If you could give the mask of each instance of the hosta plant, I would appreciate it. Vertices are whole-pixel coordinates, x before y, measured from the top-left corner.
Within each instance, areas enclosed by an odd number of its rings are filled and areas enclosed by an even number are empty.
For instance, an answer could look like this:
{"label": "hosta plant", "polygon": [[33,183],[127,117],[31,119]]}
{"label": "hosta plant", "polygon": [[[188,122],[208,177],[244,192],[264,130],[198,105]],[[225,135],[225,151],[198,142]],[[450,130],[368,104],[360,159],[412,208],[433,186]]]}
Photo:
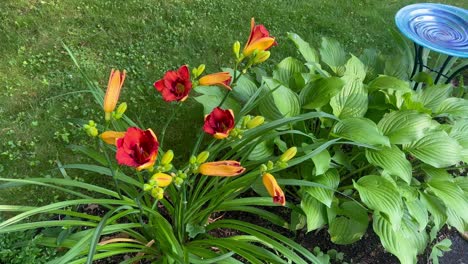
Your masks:
{"label": "hosta plant", "polygon": [[[296,34],[290,33],[289,37],[302,56],[301,60],[289,56],[278,63],[271,74],[259,71],[250,76],[243,76],[239,81],[244,87],[232,93],[232,104],[241,108],[255,91],[261,90],[262,99],[250,112],[262,115],[269,122],[302,116],[306,114],[325,112],[335,117],[305,120],[276,128],[270,135],[258,144],[248,158],[253,162],[261,163],[292,145],[298,146],[298,155],[314,155],[297,163],[288,163],[289,168],[276,174],[279,183],[288,186],[287,190],[298,202],[288,205],[293,209],[289,227],[293,230],[305,229],[310,231],[326,227],[335,244],[349,244],[360,240],[370,225],[380,238],[383,246],[403,263],[416,263],[417,256],[434,240],[437,232],[446,224],[462,232],[467,231],[468,209],[466,166],[468,159],[468,104],[464,87],[454,87],[450,84],[434,85],[430,78],[424,79],[425,83],[417,85],[409,79],[411,68],[411,57],[404,53],[386,57],[373,49],[366,49],[359,57],[345,52],[337,41],[324,38],[319,49],[314,49]],[[258,182],[252,187],[261,193]]]}

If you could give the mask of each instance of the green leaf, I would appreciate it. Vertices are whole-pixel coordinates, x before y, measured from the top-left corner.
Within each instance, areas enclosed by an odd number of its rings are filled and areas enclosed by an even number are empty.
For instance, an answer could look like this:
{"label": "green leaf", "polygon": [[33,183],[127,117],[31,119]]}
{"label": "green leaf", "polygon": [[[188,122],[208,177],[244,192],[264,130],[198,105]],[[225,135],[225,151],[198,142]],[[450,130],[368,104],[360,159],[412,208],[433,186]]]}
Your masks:
{"label": "green leaf", "polygon": [[257,86],[248,76],[244,75],[243,75],[238,79],[237,84],[233,90],[232,91],[233,96],[237,99],[243,104],[245,104],[255,93],[259,88]]}
{"label": "green leaf", "polygon": [[331,158],[329,153],[326,149],[324,150],[318,154],[312,157],[312,160],[315,166],[315,175],[320,175],[325,173],[330,167]]}
{"label": "green leaf", "polygon": [[334,219],[330,222],[328,231],[331,237],[331,241],[336,244],[344,245],[353,243],[361,239],[365,233],[367,229],[368,223],[368,216],[367,211],[355,202],[353,201],[346,201],[340,205],[338,213],[340,216]]}
{"label": "green leaf", "polygon": [[461,98],[448,98],[441,102],[435,113],[439,115],[446,114],[447,114],[454,117],[464,117],[468,116],[468,100]]}
{"label": "green leaf", "polygon": [[284,59],[278,64],[277,64],[273,72],[273,78],[281,83],[285,86],[289,88],[293,88],[293,85],[290,85],[290,83],[295,81],[293,79],[295,74],[300,73],[298,74],[305,72],[305,68],[302,62],[292,57],[288,57]]}
{"label": "green leaf", "polygon": [[331,98],[330,104],[333,110],[334,115],[342,119],[350,117],[362,117],[367,112],[368,102],[368,96],[367,91],[363,83],[366,73],[365,66],[356,57],[352,56],[346,64],[346,70],[345,75],[341,78],[344,82],[344,86],[338,94]]}
{"label": "green leaf", "polygon": [[407,80],[409,79],[409,74],[408,72],[409,64],[407,57],[401,53],[398,53],[387,57],[385,63],[384,74],[389,76],[393,76],[400,79]]}
{"label": "green leaf", "polygon": [[194,238],[199,234],[203,234],[206,232],[205,227],[200,225],[191,223],[187,223],[186,227],[186,231],[187,231],[190,238]]}
{"label": "green leaf", "polygon": [[407,216],[403,217],[401,226],[399,230],[392,229],[392,224],[379,212],[375,212],[374,215],[373,228],[375,232],[380,238],[382,244],[386,250],[396,256],[402,264],[412,264],[417,262],[416,256],[424,251],[428,240],[426,232],[419,232],[415,223]]}
{"label": "green leaf", "polygon": [[438,197],[442,200],[447,207],[453,209],[455,213],[459,215],[464,221],[468,223],[468,197],[464,193],[462,189],[456,184],[452,182],[444,181],[432,181],[428,183],[431,191]]}
{"label": "green leaf", "polygon": [[369,119],[365,118],[357,118],[351,118],[345,119],[336,124],[333,129],[333,133],[337,136],[357,142],[372,145],[381,145],[390,146],[389,139],[382,133],[374,122]]}
{"label": "green leaf", "polygon": [[451,85],[434,85],[425,88],[417,93],[415,99],[417,102],[421,102],[424,106],[425,107],[430,109],[434,112],[435,112],[441,103],[450,96],[452,89],[451,90]]}
{"label": "green leaf", "polygon": [[450,208],[447,208],[447,224],[454,227],[461,233],[463,233],[467,231],[468,229],[468,225],[460,216],[456,211]]}
{"label": "green leaf", "polygon": [[319,108],[329,103],[331,98],[340,92],[344,84],[340,78],[336,77],[329,77],[327,78],[322,78],[309,82],[303,90],[301,90],[300,97],[301,103],[303,108],[308,109],[314,109]]}
{"label": "green leaf", "polygon": [[337,188],[339,184],[340,178],[336,169],[331,169],[333,170],[328,170],[325,174],[316,176],[312,178],[313,182],[329,187],[331,188],[327,189],[319,187],[303,187],[304,192],[308,193],[310,195],[315,198],[328,207],[330,207],[333,199],[334,194],[333,190]]}
{"label": "green leaf", "polygon": [[419,228],[418,230],[422,232],[426,229],[429,220],[428,217],[428,212],[426,208],[423,203],[419,200],[415,200],[411,201],[408,201],[405,203],[407,207],[409,215],[419,224]]}
{"label": "green leaf", "polygon": [[410,143],[423,137],[424,135],[424,131],[431,126],[432,122],[431,117],[427,114],[420,113],[416,111],[412,110],[402,110],[398,111],[394,111],[384,115],[384,117],[380,121],[377,126],[390,140],[391,144],[405,144]]}
{"label": "green leaf", "polygon": [[427,177],[426,181],[430,182],[441,181],[453,181],[453,177],[444,169],[436,168],[426,165],[424,165],[420,168],[426,173]]}
{"label": "green leaf", "polygon": [[366,149],[366,157],[368,161],[372,164],[380,167],[384,169],[389,174],[397,176],[402,179],[409,184],[410,184],[412,176],[412,169],[411,164],[406,158],[405,154],[396,146],[392,145],[391,147],[383,147],[378,150]]}
{"label": "green leaf", "polygon": [[463,148],[468,149],[468,119],[460,119],[455,121],[449,134],[450,136],[451,137],[458,141],[458,142]]}
{"label": "green leaf", "polygon": [[324,38],[322,38],[321,46],[319,50],[322,61],[328,65],[337,75],[342,75],[342,69],[346,62],[346,54],[344,50],[339,42],[333,39]]}
{"label": "green leaf", "polygon": [[442,203],[437,197],[421,192],[420,193],[420,200],[431,214],[432,215],[432,219],[434,223],[434,226],[436,233],[440,230],[447,220],[446,209]]}
{"label": "green leaf", "polygon": [[369,83],[368,88],[368,92],[370,93],[375,91],[391,89],[393,90],[397,90],[405,92],[410,92],[411,90],[409,83],[409,82],[390,76],[382,75],[379,76]]}
{"label": "green leaf", "polygon": [[439,264],[439,260],[438,258],[443,256],[444,251],[447,252],[451,250],[451,248],[450,248],[452,244],[451,240],[447,238],[445,238],[445,239],[439,242],[435,245],[433,247],[431,251],[430,257],[432,261],[433,264]]}
{"label": "green leaf", "polygon": [[266,118],[270,120],[274,120],[279,119],[285,117],[290,117],[298,115],[300,112],[300,106],[299,99],[296,93],[295,93],[288,88],[281,84],[277,81],[270,78],[264,78],[266,86],[266,90],[272,90],[276,88],[277,89],[270,94],[264,96],[266,97],[261,101],[259,105],[259,109],[262,115]]}
{"label": "green leaf", "polygon": [[402,200],[398,191],[395,186],[389,181],[381,176],[373,175],[369,175],[361,178],[356,182],[354,182],[354,186],[358,191],[362,201],[371,209],[385,213],[389,218],[394,230],[398,230],[403,215]]}
{"label": "green leaf", "polygon": [[251,160],[261,160],[265,158],[269,157],[274,154],[273,153],[274,149],[273,148],[273,141],[269,140],[267,141],[263,141],[256,145],[252,152],[249,154],[248,159]]}
{"label": "green leaf", "polygon": [[326,223],[325,208],[323,204],[312,196],[305,192],[301,200],[301,207],[304,212],[306,216],[307,228],[307,232],[317,229],[325,225]]}
{"label": "green leaf", "polygon": [[453,165],[457,163],[461,160],[461,147],[457,141],[448,136],[446,132],[442,131],[430,131],[423,137],[416,141],[408,145],[404,148],[407,150],[414,156],[425,163],[437,168],[441,168]]}
{"label": "green leaf", "polygon": [[[219,90],[222,88],[209,86],[199,86],[195,89],[198,93],[202,93],[203,95],[195,97],[194,98],[196,101],[203,105],[204,109],[204,113],[205,115],[209,114],[212,110],[220,104],[223,99],[225,95],[225,91]],[[232,109],[235,114],[239,113],[241,106],[237,101],[230,97],[228,97],[223,104],[223,109]]]}
{"label": "green leaf", "polygon": [[416,82],[420,82],[424,83],[429,86],[433,85],[434,83],[434,81],[431,75],[426,72],[420,72],[416,74],[412,79],[413,80]]}
{"label": "green leaf", "polygon": [[299,51],[307,62],[314,62],[318,63],[319,61],[319,56],[316,50],[312,48],[311,48],[310,44],[305,41],[298,35],[294,33],[288,32],[287,34],[289,39],[294,43]]}

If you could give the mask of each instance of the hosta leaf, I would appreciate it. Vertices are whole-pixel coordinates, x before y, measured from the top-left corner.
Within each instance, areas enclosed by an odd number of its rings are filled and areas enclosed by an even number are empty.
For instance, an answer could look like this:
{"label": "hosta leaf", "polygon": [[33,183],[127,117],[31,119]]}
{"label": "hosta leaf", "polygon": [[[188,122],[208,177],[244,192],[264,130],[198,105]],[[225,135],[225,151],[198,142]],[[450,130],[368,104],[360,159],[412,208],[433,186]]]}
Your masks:
{"label": "hosta leaf", "polygon": [[300,97],[301,103],[303,108],[308,109],[313,109],[321,107],[329,103],[330,99],[338,93],[339,93],[342,88],[344,84],[340,78],[336,77],[329,77],[327,78],[322,78],[309,82],[303,90],[301,90]]}
{"label": "hosta leaf", "polygon": [[413,76],[412,80],[414,80],[416,82],[420,83],[420,82],[424,83],[428,86],[430,86],[434,84],[434,81],[432,77],[429,73],[425,72],[419,72],[414,76]]}
{"label": "hosta leaf", "polygon": [[321,46],[319,50],[322,61],[328,65],[336,74],[341,75],[342,73],[340,67],[343,68],[346,62],[346,54],[340,43],[334,39],[322,38]]}
{"label": "hosta leaf", "polygon": [[317,229],[321,227],[326,224],[325,207],[322,203],[317,200],[307,193],[304,193],[301,202],[301,207],[304,212],[306,216],[307,226],[307,232]]}
{"label": "hosta leaf", "polygon": [[406,159],[405,155],[397,146],[393,145],[390,147],[383,147],[378,150],[366,149],[366,157],[368,161],[372,164],[380,167],[384,169],[388,173],[399,177],[409,184],[410,184],[412,176],[412,168],[410,162]]}
{"label": "hosta leaf", "polygon": [[318,175],[324,174],[330,167],[331,157],[327,149],[324,150],[318,154],[312,157],[313,162],[315,166],[315,174]]}
{"label": "hosta leaf", "polygon": [[350,244],[360,240],[365,233],[367,229],[368,223],[368,218],[367,211],[355,202],[347,201],[340,205],[338,212],[340,216],[335,218],[330,222],[328,231],[331,237],[331,241],[336,244]]}
{"label": "hosta leaf", "polygon": [[463,148],[468,149],[468,119],[458,119],[460,120],[456,120],[449,134],[450,136],[451,137],[458,141],[458,142]]}
{"label": "hosta leaf", "polygon": [[396,77],[400,79],[407,80],[409,76],[408,70],[409,66],[408,60],[405,55],[401,54],[403,53],[399,53],[394,55],[387,58],[385,62],[384,74],[387,75]]}
{"label": "hosta leaf", "polygon": [[312,178],[313,182],[329,187],[331,189],[327,189],[319,187],[304,187],[303,190],[307,193],[315,198],[319,201],[324,204],[328,207],[330,207],[333,199],[334,194],[333,190],[338,187],[340,178],[337,171],[335,169],[331,170],[328,170],[325,174],[317,176]]}
{"label": "hosta leaf", "polygon": [[461,98],[448,98],[441,102],[435,113],[439,115],[443,114],[447,114],[454,117],[464,117],[468,116],[468,100]]}
{"label": "hosta leaf", "polygon": [[233,96],[237,99],[243,104],[247,102],[255,92],[259,89],[255,83],[245,75],[243,75],[238,79],[237,84],[233,90],[232,91]]}
{"label": "hosta leaf", "polygon": [[382,133],[374,122],[369,119],[365,118],[354,118],[350,118],[342,120],[334,126],[333,132],[336,136],[355,141],[356,142],[373,145],[381,145],[390,146],[389,139]]}
{"label": "hosta leaf", "polygon": [[406,204],[409,213],[414,220],[418,223],[419,227],[419,231],[423,231],[427,227],[428,221],[428,212],[426,208],[423,203],[419,200],[414,200],[412,201],[407,201]]}
{"label": "hosta leaf", "polygon": [[403,215],[402,200],[399,193],[394,185],[389,181],[381,176],[373,175],[369,175],[361,178],[356,182],[354,182],[354,186],[358,191],[362,201],[371,209],[385,213],[389,218],[394,230],[398,229]]}
{"label": "hosta leaf", "polygon": [[405,92],[410,92],[411,90],[409,83],[409,82],[390,76],[382,75],[379,76],[369,83],[368,88],[368,92],[370,93],[375,91],[391,89],[393,90],[397,90]]}
{"label": "hosta leaf", "polygon": [[287,34],[289,39],[293,41],[294,45],[295,44],[299,51],[307,62],[314,62],[318,63],[319,61],[319,56],[316,50],[312,48],[311,48],[310,44],[305,41],[298,35],[297,34],[288,32]]}
{"label": "hosta leaf", "polygon": [[420,193],[420,200],[431,214],[436,232],[438,232],[445,223],[447,219],[446,210],[446,209],[443,204],[438,198],[428,194],[421,192]]}
{"label": "hosta leaf", "polygon": [[274,152],[273,145],[273,141],[263,141],[258,144],[255,147],[248,157],[249,160],[261,160],[270,156],[273,155],[273,150]]}
{"label": "hosta leaf", "polygon": [[368,94],[363,82],[366,73],[365,66],[356,57],[352,56],[348,61],[346,65],[346,70],[345,74],[342,78],[344,85],[340,92],[331,98],[330,104],[333,110],[334,115],[342,119],[350,117],[362,117],[367,112],[368,102]]}
{"label": "hosta leaf", "polygon": [[444,169],[436,168],[426,165],[425,165],[420,168],[426,173],[426,174],[428,177],[426,181],[434,182],[437,181],[453,181],[453,177]]}
{"label": "hosta leaf", "polygon": [[417,158],[425,163],[437,168],[441,168],[453,165],[457,163],[461,160],[461,147],[457,141],[448,136],[446,132],[442,131],[430,131],[423,137],[409,145],[405,147],[411,154]]}
{"label": "hosta leaf", "polygon": [[379,212],[375,212],[374,215],[373,228],[375,232],[380,238],[382,244],[386,250],[396,256],[402,264],[415,264],[417,261],[417,255],[423,252],[427,244],[428,238],[426,233],[418,231],[416,224],[406,215],[402,220],[401,228],[397,230],[392,229],[391,223]]}
{"label": "hosta leaf", "polygon": [[460,233],[463,233],[467,231],[468,229],[468,225],[456,212],[456,211],[450,208],[447,208],[447,221],[448,225],[455,227]]}
{"label": "hosta leaf", "polygon": [[425,88],[417,93],[416,96],[416,101],[420,102],[427,108],[432,109],[433,112],[437,111],[436,110],[443,101],[448,98],[452,90],[450,85],[434,85]]}
{"label": "hosta leaf", "polygon": [[301,73],[305,72],[305,67],[302,62],[296,59],[291,57],[288,57],[284,59],[278,64],[277,64],[273,72],[273,77],[276,81],[277,80],[287,87],[290,88],[294,88],[290,86],[290,82],[293,81],[292,79],[296,73]]}
{"label": "hosta leaf", "polygon": [[266,118],[270,120],[274,120],[279,119],[283,117],[289,117],[298,115],[300,112],[300,107],[299,100],[297,94],[292,91],[288,88],[282,85],[278,82],[270,78],[264,78],[267,90],[272,90],[276,88],[276,90],[270,94],[264,96],[267,96],[261,101],[259,105],[259,109],[262,115]]}
{"label": "hosta leaf", "polygon": [[388,113],[381,119],[377,126],[390,140],[391,144],[405,144],[410,143],[414,141],[423,137],[425,130],[430,127],[432,122],[431,117],[427,114],[420,113],[416,111],[412,110],[401,110]]}
{"label": "hosta leaf", "polygon": [[464,176],[458,176],[460,177],[456,177],[454,181],[464,192],[468,194],[468,177]]}
{"label": "hosta leaf", "polygon": [[442,200],[447,207],[453,209],[455,213],[459,215],[464,221],[468,223],[468,197],[464,193],[462,189],[456,184],[452,182],[444,181],[434,181],[436,182],[430,181],[432,182],[428,182],[430,189],[436,196]]}
{"label": "hosta leaf", "polygon": [[[198,102],[203,105],[204,109],[204,113],[205,115],[209,114],[212,110],[220,104],[224,95],[222,97],[218,94],[206,94],[199,96],[193,98]],[[235,114],[240,113],[239,112],[241,108],[240,104],[235,100],[232,98],[228,97],[223,104],[223,108],[228,109],[232,109],[234,113]],[[218,89],[215,87],[210,87],[213,89]]]}

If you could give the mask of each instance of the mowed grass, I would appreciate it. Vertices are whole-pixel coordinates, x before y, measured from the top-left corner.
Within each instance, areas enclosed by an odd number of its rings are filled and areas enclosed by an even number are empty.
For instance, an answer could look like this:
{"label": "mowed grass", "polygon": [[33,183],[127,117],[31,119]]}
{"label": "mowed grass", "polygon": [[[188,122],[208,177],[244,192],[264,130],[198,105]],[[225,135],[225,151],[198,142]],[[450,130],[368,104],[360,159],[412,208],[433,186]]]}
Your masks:
{"label": "mowed grass", "polygon": [[[178,68],[182,64],[193,66],[205,63],[209,72],[217,71],[222,67],[231,67],[231,44],[238,39],[243,44],[249,35],[250,18],[255,17],[257,22],[265,25],[273,36],[277,37],[278,46],[272,49],[272,56],[267,65],[272,66],[286,56],[299,57],[292,43],[286,39],[286,32],[295,32],[318,48],[322,37],[331,37],[340,41],[350,53],[359,54],[364,48],[376,48],[388,54],[396,47],[388,30],[394,27],[394,13],[403,6],[418,1],[344,0],[260,0],[256,1],[208,0],[132,0],[122,1],[70,0],[1,0],[0,8],[0,176],[10,178],[45,177],[62,177],[57,164],[87,161],[66,147],[72,144],[93,145],[95,141],[87,137],[80,126],[89,119],[103,123],[101,107],[95,104],[78,72],[61,43],[69,46],[88,75],[104,89],[111,68],[126,69],[128,74],[120,100],[129,103],[128,115],[144,127],[151,127],[158,133],[169,117],[172,105],[164,103],[151,84],[162,77],[165,71]],[[173,149],[178,157],[187,157],[195,134],[203,122],[201,106],[189,99],[168,129],[165,145]],[[0,190],[0,203],[14,203],[27,202],[32,205],[52,200],[58,194],[38,188],[24,190]],[[86,180],[103,182],[102,178],[67,170],[68,175]],[[467,8],[466,1],[451,0],[442,2]]]}

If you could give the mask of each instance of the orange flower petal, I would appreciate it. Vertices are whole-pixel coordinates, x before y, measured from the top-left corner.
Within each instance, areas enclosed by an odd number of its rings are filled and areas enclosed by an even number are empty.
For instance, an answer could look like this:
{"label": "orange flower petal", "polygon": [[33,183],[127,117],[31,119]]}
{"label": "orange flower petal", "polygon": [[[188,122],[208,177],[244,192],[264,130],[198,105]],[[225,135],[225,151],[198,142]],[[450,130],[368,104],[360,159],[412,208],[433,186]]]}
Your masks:
{"label": "orange flower petal", "polygon": [[115,145],[116,145],[116,140],[125,136],[125,132],[111,131],[104,131],[100,136],[102,140],[108,144]]}
{"label": "orange flower petal", "polygon": [[262,179],[264,185],[271,197],[273,197],[273,202],[280,205],[285,206],[286,202],[284,194],[282,190],[277,183],[276,178],[275,180],[274,176],[269,173],[264,173]]}
{"label": "orange flower petal", "polygon": [[106,92],[104,99],[103,107],[104,111],[106,114],[106,120],[110,120],[110,114],[115,108],[120,95],[120,92],[124,82],[126,75],[126,71],[124,70],[121,72],[117,70],[112,69],[111,72]]}

